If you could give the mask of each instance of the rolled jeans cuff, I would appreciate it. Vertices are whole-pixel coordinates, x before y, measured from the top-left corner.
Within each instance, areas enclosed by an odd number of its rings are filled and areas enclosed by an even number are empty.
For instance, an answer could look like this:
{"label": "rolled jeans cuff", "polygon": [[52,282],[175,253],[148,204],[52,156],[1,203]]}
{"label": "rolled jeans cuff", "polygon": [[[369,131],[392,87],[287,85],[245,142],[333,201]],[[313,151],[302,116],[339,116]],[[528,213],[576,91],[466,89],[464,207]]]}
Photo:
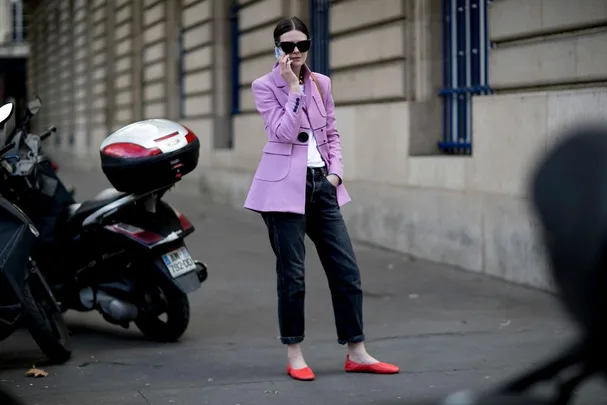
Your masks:
{"label": "rolled jeans cuff", "polygon": [[365,341],[365,336],[363,335],[359,335],[346,339],[338,339],[338,343],[341,345],[344,345],[348,343],[359,343]]}
{"label": "rolled jeans cuff", "polygon": [[301,343],[304,339],[304,336],[302,335],[303,336],[286,337],[282,337],[281,335],[280,339],[282,344],[297,344]]}

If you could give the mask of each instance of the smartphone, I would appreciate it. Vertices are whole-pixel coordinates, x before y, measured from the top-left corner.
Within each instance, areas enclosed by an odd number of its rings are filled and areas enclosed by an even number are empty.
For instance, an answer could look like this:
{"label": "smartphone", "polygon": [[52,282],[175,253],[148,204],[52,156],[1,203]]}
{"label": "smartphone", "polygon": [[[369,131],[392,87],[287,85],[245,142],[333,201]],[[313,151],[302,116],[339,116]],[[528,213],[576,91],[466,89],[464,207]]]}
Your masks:
{"label": "smartphone", "polygon": [[275,56],[277,60],[281,60],[280,59],[284,54],[284,52],[280,47],[276,46],[275,47]]}

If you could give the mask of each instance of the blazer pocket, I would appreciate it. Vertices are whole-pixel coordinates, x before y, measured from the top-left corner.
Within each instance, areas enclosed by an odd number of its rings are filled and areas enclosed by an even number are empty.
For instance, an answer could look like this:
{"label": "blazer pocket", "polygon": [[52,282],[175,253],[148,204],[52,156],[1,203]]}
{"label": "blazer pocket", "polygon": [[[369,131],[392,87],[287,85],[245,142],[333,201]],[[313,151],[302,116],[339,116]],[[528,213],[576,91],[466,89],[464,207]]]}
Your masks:
{"label": "blazer pocket", "polygon": [[265,181],[280,181],[287,177],[290,171],[291,159],[293,144],[289,143],[273,142],[268,142],[263,149],[262,157],[254,178]]}

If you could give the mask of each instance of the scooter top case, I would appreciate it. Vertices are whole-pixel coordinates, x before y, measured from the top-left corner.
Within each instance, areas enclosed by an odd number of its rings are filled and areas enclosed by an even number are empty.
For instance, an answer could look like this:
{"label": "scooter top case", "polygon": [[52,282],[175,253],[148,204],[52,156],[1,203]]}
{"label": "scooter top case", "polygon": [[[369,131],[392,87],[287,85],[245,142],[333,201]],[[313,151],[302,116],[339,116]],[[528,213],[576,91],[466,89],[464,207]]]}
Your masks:
{"label": "scooter top case", "polygon": [[200,143],[196,135],[189,129],[173,121],[165,119],[150,119],[131,124],[116,131],[109,136],[102,142],[100,150],[102,169],[113,187],[122,192],[139,194],[148,192],[172,185],[196,168],[198,163]]}

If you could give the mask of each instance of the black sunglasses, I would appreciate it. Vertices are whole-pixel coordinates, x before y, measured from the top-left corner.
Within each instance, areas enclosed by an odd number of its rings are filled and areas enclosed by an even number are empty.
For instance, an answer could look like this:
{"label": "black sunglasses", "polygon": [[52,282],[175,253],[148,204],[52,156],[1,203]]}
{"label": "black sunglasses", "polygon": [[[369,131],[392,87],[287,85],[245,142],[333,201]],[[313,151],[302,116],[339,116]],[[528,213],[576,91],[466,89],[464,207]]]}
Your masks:
{"label": "black sunglasses", "polygon": [[301,53],[307,52],[310,48],[311,44],[311,39],[306,40],[297,42],[287,41],[281,42],[276,44],[287,54],[290,54],[294,52],[296,46]]}

